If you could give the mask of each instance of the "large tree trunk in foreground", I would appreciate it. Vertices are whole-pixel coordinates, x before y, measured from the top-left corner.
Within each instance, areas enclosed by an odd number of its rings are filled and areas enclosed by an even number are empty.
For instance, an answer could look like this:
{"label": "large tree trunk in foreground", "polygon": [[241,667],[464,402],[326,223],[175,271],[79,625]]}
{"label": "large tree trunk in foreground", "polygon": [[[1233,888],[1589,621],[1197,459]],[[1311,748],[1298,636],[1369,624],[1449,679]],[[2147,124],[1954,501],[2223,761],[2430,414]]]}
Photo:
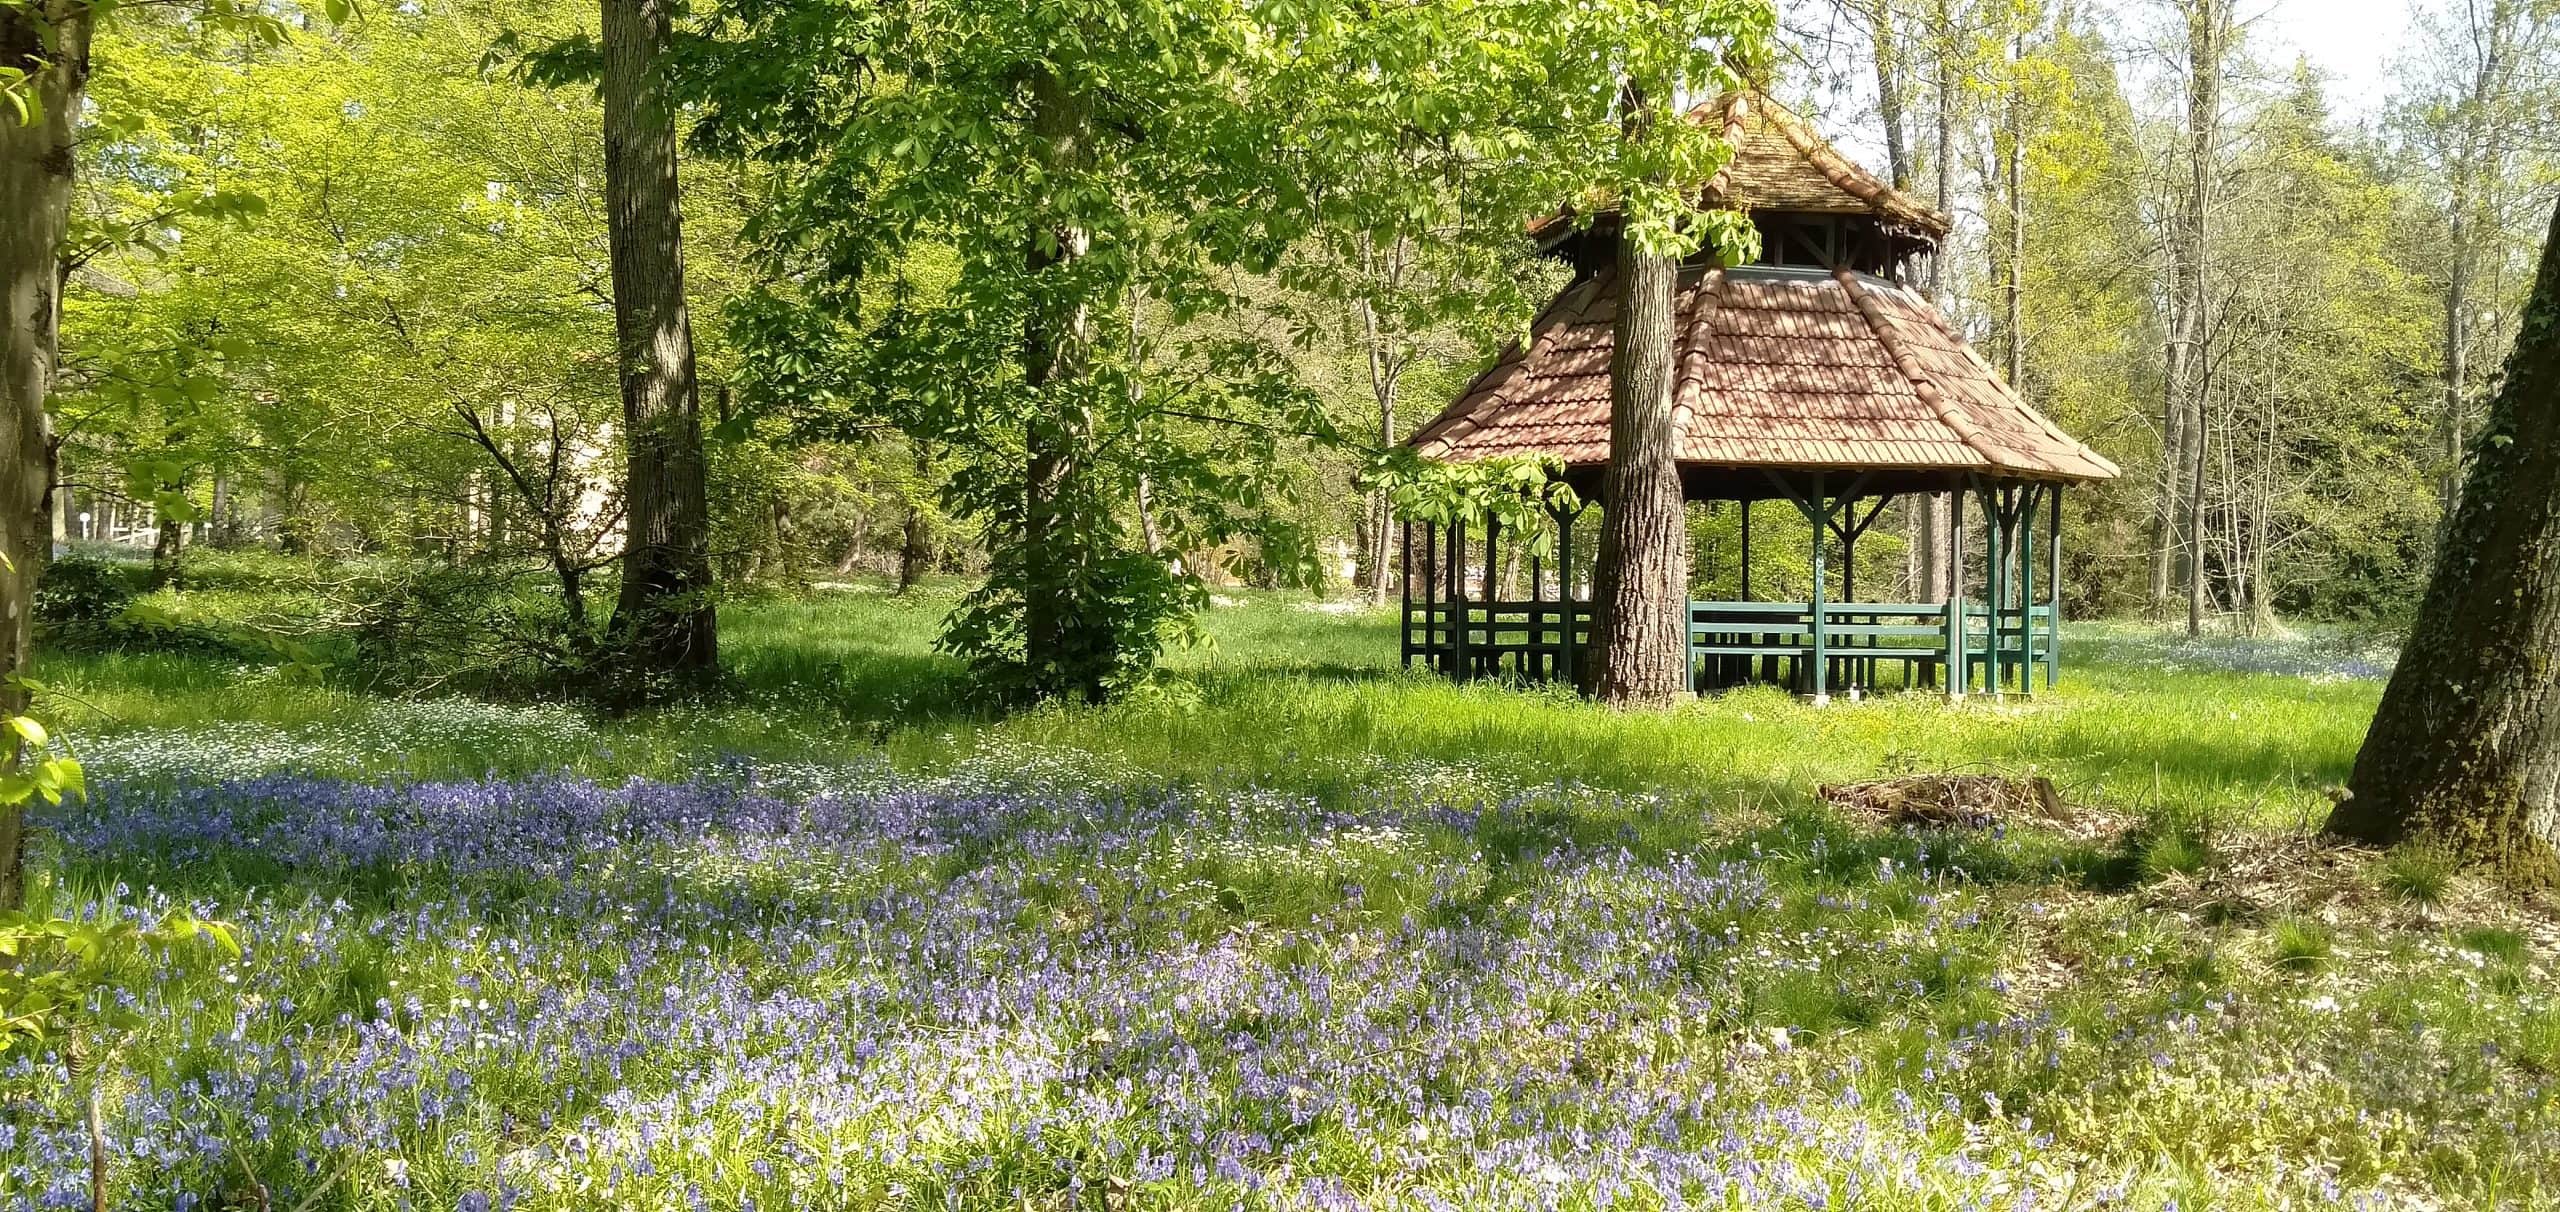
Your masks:
{"label": "large tree trunk in foreground", "polygon": [[1647,254],[1621,238],[1617,256],[1612,383],[1611,460],[1603,479],[1603,529],[1595,572],[1593,630],[1588,674],[1592,695],[1611,706],[1660,706],[1688,694],[1687,593],[1690,551],[1675,450],[1672,341],[1676,262]]}
{"label": "large tree trunk in foreground", "polygon": [[[74,133],[87,78],[92,18],[86,0],[35,0],[26,7],[0,4],[0,65],[29,75],[22,86],[40,112],[22,124],[14,107],[0,103],[0,308],[0,480],[0,636],[0,716],[24,713],[30,697],[15,679],[25,671],[30,652],[33,590],[51,551],[50,501],[55,465],[45,405],[56,368],[61,271],[58,254],[67,221],[74,168]],[[23,812],[19,806],[0,807],[0,909],[15,909],[23,903]]]}
{"label": "large tree trunk in foreground", "polygon": [[2416,622],[2355,765],[2347,798],[2327,821],[2329,832],[2379,845],[2414,839],[2436,844],[2522,883],[2560,883],[2560,212],[2556,214],[2505,379],[2472,450],[2472,463]]}
{"label": "large tree trunk in foreground", "polygon": [[717,669],[716,623],[709,549],[704,459],[693,341],[685,297],[674,112],[662,70],[671,34],[668,0],[602,0],[603,86],[608,229],[627,447],[623,579],[613,622],[616,645],[635,671],[699,685]]}

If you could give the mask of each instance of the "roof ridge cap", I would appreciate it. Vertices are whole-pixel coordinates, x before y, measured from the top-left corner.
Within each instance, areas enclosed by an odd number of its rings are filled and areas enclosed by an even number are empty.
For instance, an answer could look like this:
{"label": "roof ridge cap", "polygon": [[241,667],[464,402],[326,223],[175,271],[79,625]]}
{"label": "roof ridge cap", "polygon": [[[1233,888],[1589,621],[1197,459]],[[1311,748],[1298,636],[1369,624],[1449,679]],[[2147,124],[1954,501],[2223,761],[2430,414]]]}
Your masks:
{"label": "roof ridge cap", "polygon": [[1748,94],[1741,89],[1727,94],[1717,103],[1721,109],[1722,127],[1720,134],[1725,145],[1725,160],[1709,180],[1704,193],[1722,199],[1728,194],[1734,165],[1739,158],[1739,147],[1749,110]]}
{"label": "roof ridge cap", "polygon": [[1555,332],[1562,328],[1567,304],[1588,289],[1593,289],[1610,271],[1604,270],[1559,292],[1532,321],[1528,341],[1513,340],[1484,371],[1479,372],[1448,406],[1406,441],[1429,458],[1453,449],[1457,440],[1483,427],[1479,417],[1509,402],[1508,389],[1523,367],[1553,340]]}
{"label": "roof ridge cap", "polygon": [[1993,467],[2014,470],[2011,463],[1994,450],[1979,425],[1951,402],[1921,367],[1916,356],[1892,329],[1875,300],[1869,296],[1853,270],[1837,269],[1832,273],[1861,317],[1894,362],[1896,371],[1912,384],[1915,393],[1962,442]]}
{"label": "roof ridge cap", "polygon": [[1699,410],[1688,401],[1690,384],[1697,384],[1695,404],[1702,405],[1705,389],[1703,377],[1691,373],[1692,354],[1704,354],[1703,343],[1698,338],[1702,322],[1711,326],[1721,302],[1721,293],[1727,279],[1724,266],[1711,266],[1692,290],[1689,311],[1682,324],[1673,372],[1672,399],[1673,442],[1675,457],[1685,438],[1688,424]]}
{"label": "roof ridge cap", "polygon": [[1930,316],[1941,332],[1948,336],[1955,345],[1978,364],[2015,399],[2016,407],[2051,439],[2070,448],[2093,465],[2106,469],[2111,475],[2121,475],[2122,468],[2080,440],[2071,436],[2027,400],[2022,392],[1955,332],[1942,315],[1931,307]]}

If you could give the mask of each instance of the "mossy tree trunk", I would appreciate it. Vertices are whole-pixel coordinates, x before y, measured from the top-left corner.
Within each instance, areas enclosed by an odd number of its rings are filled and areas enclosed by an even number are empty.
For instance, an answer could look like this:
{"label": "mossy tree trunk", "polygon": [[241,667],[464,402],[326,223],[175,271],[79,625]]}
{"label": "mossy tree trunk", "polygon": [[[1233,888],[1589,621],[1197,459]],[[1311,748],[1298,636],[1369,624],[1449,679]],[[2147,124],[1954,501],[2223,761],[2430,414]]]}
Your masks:
{"label": "mossy tree trunk", "polygon": [[1676,261],[1644,252],[1622,237],[1616,258],[1616,309],[1613,325],[1611,459],[1602,481],[1603,527],[1594,576],[1594,612],[1588,678],[1593,697],[1614,706],[1662,706],[1688,694],[1687,593],[1690,551],[1675,449],[1672,346]]}
{"label": "mossy tree trunk", "polygon": [[2504,380],[2472,449],[2472,462],[2415,624],[2356,763],[2346,799],[2327,821],[2330,833],[2381,845],[2414,840],[2436,845],[2521,883],[2560,883],[2560,212],[2556,215]]}

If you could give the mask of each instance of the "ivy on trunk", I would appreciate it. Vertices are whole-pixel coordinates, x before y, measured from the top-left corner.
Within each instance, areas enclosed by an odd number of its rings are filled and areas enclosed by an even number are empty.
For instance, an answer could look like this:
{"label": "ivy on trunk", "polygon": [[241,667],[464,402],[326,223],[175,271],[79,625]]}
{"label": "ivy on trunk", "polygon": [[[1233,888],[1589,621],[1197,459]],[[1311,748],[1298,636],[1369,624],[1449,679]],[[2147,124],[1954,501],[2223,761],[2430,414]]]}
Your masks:
{"label": "ivy on trunk", "polygon": [[2330,833],[2379,845],[2411,841],[2438,846],[2523,884],[2560,884],[2560,211],[2556,213],[2501,389],[2472,448],[2472,463],[2416,622],[2355,765],[2348,793],[2326,824]]}

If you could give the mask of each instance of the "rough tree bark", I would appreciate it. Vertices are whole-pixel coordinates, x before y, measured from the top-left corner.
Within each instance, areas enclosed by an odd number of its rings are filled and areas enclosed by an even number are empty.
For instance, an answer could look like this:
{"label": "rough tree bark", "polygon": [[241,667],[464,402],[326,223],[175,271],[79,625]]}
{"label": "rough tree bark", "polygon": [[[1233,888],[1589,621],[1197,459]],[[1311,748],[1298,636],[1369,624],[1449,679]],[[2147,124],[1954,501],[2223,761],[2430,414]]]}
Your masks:
{"label": "rough tree bark", "polygon": [[1910,190],[1913,178],[1906,140],[1900,45],[1897,41],[1893,17],[1893,0],[1870,0],[1869,19],[1880,118],[1884,127],[1890,180],[1896,190]]}
{"label": "rough tree bark", "polygon": [[703,447],[695,355],[685,294],[674,104],[662,71],[671,37],[669,0],[603,0],[601,29],[608,235],[625,424],[626,466],[624,574],[611,626],[619,656],[636,672],[684,685],[705,682],[717,669],[716,620],[710,559]]}
{"label": "rough tree bark", "polygon": [[[1104,697],[1110,635],[1107,626],[1098,627],[1075,608],[1075,586],[1088,545],[1075,540],[1078,479],[1086,473],[1082,458],[1091,421],[1081,408],[1059,408],[1027,423],[1023,526],[1025,659],[1036,694],[1074,693],[1096,703]],[[1061,315],[1037,306],[1026,322],[1021,360],[1026,384],[1036,392],[1080,375],[1088,318],[1080,307]],[[1083,160],[1091,116],[1086,102],[1046,67],[1036,70],[1029,85],[1034,129],[1049,163],[1066,172]],[[1026,265],[1034,279],[1086,253],[1090,234],[1072,226],[1026,233]]]}
{"label": "rough tree bark", "polygon": [[[39,112],[23,124],[12,107],[0,106],[0,308],[0,468],[0,622],[0,714],[20,714],[30,698],[16,678],[25,670],[30,653],[33,593],[50,552],[54,450],[45,406],[56,369],[60,279],[59,250],[68,217],[75,162],[74,137],[89,69],[92,15],[86,0],[38,0],[28,6],[0,5],[0,65],[28,74],[24,87]],[[0,808],[0,910],[22,904],[24,821],[19,807]]]}
{"label": "rough tree bark", "polygon": [[1687,658],[1687,588],[1690,554],[1674,441],[1672,340],[1676,262],[1647,254],[1622,237],[1616,259],[1610,462],[1602,480],[1603,526],[1594,580],[1591,652],[1586,668],[1593,696],[1613,706],[1661,706],[1689,693]]}
{"label": "rough tree bark", "polygon": [[914,451],[913,459],[917,485],[910,492],[903,521],[896,593],[903,595],[914,589],[930,571],[936,555],[932,512],[924,497],[924,485],[930,483],[932,461],[920,443]]}
{"label": "rough tree bark", "polygon": [[2218,140],[2221,80],[2230,19],[2226,0],[2188,0],[2188,177],[2178,241],[2179,333],[2169,369],[2180,417],[2171,479],[2177,481],[2179,559],[2187,594],[2187,629],[2189,636],[2200,634],[2207,605],[2206,519],[2205,484],[2209,438],[2210,360],[2205,349],[2209,334],[2213,160]]}
{"label": "rough tree bark", "polygon": [[2414,626],[2355,765],[2346,798],[2326,823],[2330,833],[2379,845],[2421,839],[2523,884],[2560,884],[2560,212],[2556,212],[2504,380],[2471,451],[2471,467]]}

